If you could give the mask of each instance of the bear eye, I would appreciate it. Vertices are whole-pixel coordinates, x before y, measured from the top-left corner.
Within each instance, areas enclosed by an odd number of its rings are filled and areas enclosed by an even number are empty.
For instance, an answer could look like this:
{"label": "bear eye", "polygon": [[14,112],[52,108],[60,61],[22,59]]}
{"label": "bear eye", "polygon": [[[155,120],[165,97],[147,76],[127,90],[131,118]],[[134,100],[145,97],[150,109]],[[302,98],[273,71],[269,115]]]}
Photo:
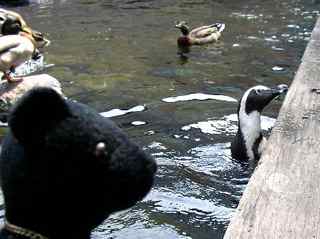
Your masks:
{"label": "bear eye", "polygon": [[102,157],[107,155],[108,153],[106,148],[106,144],[104,142],[100,142],[98,143],[97,144],[95,150],[95,155],[98,157]]}

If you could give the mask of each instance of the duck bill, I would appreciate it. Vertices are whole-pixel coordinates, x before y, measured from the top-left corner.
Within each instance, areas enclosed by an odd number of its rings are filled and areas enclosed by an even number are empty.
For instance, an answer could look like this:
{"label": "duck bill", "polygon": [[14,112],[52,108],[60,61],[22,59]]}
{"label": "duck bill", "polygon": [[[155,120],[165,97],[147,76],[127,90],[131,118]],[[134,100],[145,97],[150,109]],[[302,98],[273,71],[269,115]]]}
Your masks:
{"label": "duck bill", "polygon": [[51,41],[47,39],[44,39],[44,47],[46,47],[50,45],[51,43]]}

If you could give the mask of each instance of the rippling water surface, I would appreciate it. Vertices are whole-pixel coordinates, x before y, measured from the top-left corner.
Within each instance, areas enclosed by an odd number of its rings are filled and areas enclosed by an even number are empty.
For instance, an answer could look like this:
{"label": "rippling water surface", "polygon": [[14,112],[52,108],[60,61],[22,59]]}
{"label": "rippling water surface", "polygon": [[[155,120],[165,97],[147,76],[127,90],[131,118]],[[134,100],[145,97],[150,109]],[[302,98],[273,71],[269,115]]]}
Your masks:
{"label": "rippling water surface", "polygon": [[[159,167],[154,188],[144,200],[129,210],[112,215],[93,233],[92,238],[156,238],[171,239],[178,238],[217,239],[222,237],[251,174],[251,169],[232,160],[230,154],[230,142],[236,131],[236,101],[246,89],[257,84],[264,84],[270,86],[284,83],[290,85],[310,36],[315,20],[319,14],[320,4],[318,0],[267,1],[257,0],[232,0],[226,1],[192,0],[31,0],[29,4],[10,8],[21,13],[34,28],[46,33],[52,42],[45,54],[46,63],[52,66],[42,70],[61,80],[65,94],[69,97],[90,105],[107,117],[111,117],[136,141],[156,158]],[[179,33],[173,26],[175,20],[187,20],[192,27],[223,21],[227,26],[220,42],[202,47],[193,47],[189,53],[183,55],[177,54],[176,40]],[[276,116],[282,101],[275,101],[265,110],[264,127],[268,129]]]}

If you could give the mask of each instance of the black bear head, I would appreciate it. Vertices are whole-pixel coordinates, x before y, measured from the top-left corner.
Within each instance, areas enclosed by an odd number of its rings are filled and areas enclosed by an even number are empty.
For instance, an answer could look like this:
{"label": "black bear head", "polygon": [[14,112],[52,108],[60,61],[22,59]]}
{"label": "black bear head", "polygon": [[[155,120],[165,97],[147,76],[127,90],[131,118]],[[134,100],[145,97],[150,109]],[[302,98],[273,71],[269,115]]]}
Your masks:
{"label": "black bear head", "polygon": [[129,208],[144,197],[152,187],[157,163],[134,143],[112,122],[85,105],[65,99],[53,90],[48,88],[36,88],[26,93],[15,105],[9,117],[9,132],[4,140],[0,161],[0,178],[5,200],[6,218],[9,222],[41,233],[51,238],[89,238],[90,232],[113,212]]}

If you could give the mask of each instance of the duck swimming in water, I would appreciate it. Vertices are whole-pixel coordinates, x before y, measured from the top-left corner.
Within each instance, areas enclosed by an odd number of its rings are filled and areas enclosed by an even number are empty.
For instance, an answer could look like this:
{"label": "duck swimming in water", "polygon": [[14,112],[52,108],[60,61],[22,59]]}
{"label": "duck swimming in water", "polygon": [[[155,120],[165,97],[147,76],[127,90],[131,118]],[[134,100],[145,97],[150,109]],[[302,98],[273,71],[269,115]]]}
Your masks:
{"label": "duck swimming in water", "polygon": [[26,32],[22,30],[16,35],[7,35],[0,37],[0,70],[4,73],[1,79],[6,79],[9,83],[22,81],[23,79],[22,77],[14,78],[10,76],[10,73],[14,71],[15,67],[32,58],[38,53],[38,49],[40,49],[48,45],[51,42],[45,38],[41,33],[36,31]]}
{"label": "duck swimming in water", "polygon": [[261,113],[264,108],[275,98],[288,90],[288,85],[280,85],[274,88],[270,88],[265,86],[256,86],[249,89],[245,92],[241,99],[239,103],[238,110],[238,130],[236,135],[234,139],[231,144],[231,149],[232,157],[236,159],[242,161],[250,160],[258,161],[264,148],[266,141],[262,134],[261,125]]}
{"label": "duck swimming in water", "polygon": [[201,45],[208,44],[214,42],[216,42],[221,36],[221,34],[225,28],[225,24],[221,23],[216,23],[211,25],[198,27],[190,31],[189,27],[185,21],[175,22],[175,27],[181,30],[182,36],[179,37],[177,41],[178,45],[181,46],[187,47],[193,45]]}

